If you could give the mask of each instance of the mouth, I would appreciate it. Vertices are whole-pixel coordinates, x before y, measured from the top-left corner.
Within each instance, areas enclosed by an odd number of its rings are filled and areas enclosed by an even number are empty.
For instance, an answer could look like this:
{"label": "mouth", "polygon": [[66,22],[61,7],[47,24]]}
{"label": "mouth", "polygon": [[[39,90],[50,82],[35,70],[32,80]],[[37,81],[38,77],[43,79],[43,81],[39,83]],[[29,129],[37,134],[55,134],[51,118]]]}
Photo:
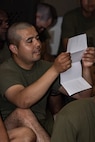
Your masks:
{"label": "mouth", "polygon": [[35,50],[34,53],[38,55],[41,55],[41,49],[37,50]]}

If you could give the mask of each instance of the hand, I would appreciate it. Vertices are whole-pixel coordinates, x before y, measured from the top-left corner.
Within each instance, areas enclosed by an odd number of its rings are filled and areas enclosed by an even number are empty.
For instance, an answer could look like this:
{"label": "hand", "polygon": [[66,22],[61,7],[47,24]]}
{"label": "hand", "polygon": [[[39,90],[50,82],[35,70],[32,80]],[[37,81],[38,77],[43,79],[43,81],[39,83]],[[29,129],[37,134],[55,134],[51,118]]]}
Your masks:
{"label": "hand", "polygon": [[83,55],[82,59],[82,63],[84,67],[91,67],[95,62],[95,47],[89,47],[89,49],[88,47]]}
{"label": "hand", "polygon": [[63,72],[67,70],[71,67],[71,62],[72,64],[70,53],[64,52],[60,54],[55,60],[53,65],[57,72],[58,73],[59,73]]}

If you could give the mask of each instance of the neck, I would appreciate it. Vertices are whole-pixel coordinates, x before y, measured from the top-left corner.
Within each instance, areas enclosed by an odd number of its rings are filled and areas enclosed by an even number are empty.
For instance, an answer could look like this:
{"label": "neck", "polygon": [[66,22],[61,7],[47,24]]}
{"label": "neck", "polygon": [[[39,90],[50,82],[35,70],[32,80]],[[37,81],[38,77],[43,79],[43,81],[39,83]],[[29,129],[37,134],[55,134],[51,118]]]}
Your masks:
{"label": "neck", "polygon": [[17,58],[13,57],[13,59],[16,63],[17,65],[26,70],[28,70],[32,69],[32,68],[34,64],[34,62],[28,63],[30,62],[24,62],[20,60]]}

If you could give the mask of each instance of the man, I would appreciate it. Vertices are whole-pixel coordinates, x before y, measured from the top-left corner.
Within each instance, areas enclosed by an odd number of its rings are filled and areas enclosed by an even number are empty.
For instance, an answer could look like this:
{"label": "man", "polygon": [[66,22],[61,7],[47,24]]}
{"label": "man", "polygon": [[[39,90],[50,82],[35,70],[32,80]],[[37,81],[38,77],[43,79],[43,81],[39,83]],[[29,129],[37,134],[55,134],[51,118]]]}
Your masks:
{"label": "man", "polygon": [[8,22],[9,22],[8,16],[6,12],[5,11],[0,9],[0,63],[1,63],[10,57],[10,52],[6,44],[6,36],[7,30],[9,26]]}
{"label": "man", "polygon": [[48,30],[50,27],[54,26],[57,20],[57,13],[55,8],[51,5],[47,3],[40,3],[37,5],[36,20],[36,26],[39,33],[40,39],[42,43],[42,59],[49,61],[54,61],[55,57],[50,54],[49,44],[50,36]]}
{"label": "man", "polygon": [[[59,78],[60,77],[58,77],[60,73],[65,71],[71,67],[71,60],[70,53],[61,53],[55,60],[53,64],[49,62],[42,60],[40,60],[41,54],[41,42],[40,42],[38,34],[34,27],[30,24],[26,23],[15,23],[9,28],[8,33],[9,48],[12,54],[12,58],[5,62],[0,66],[0,81],[1,107],[1,111],[3,118],[3,119],[8,130],[12,130],[14,128],[19,127],[24,125],[25,126],[30,128],[36,134],[38,142],[49,142],[50,140],[48,133],[51,134],[52,130],[51,125],[52,127],[51,119],[49,120],[46,114],[47,106],[47,102],[51,89],[54,93],[59,91],[68,95],[67,93],[61,85],[60,87]],[[88,48],[84,54],[82,59],[83,67],[83,77],[91,84],[92,82],[90,74],[90,68],[93,64],[94,61],[95,63],[95,49],[93,48]],[[75,99],[76,98],[89,97],[91,96],[91,89],[90,89],[74,94]],[[19,107],[20,111],[16,112],[18,109]],[[23,109],[23,111],[20,110]]]}
{"label": "man", "polygon": [[51,142],[95,142],[95,97],[91,98],[89,98],[77,100],[72,102],[68,104],[64,107],[62,109],[57,115],[54,126],[53,131],[52,137],[51,138]]}
{"label": "man", "polygon": [[57,20],[57,13],[55,8],[51,5],[47,3],[40,3],[37,5],[36,20],[36,25],[39,32],[43,31],[45,27],[45,29],[52,27],[56,22]]}
{"label": "man", "polygon": [[[80,0],[80,6],[82,6],[66,13],[64,16],[62,26],[62,32],[60,45],[59,50],[59,54],[62,51],[66,51],[67,47],[68,38],[84,33],[87,33],[88,39],[88,46],[95,46],[94,40],[95,34],[93,28],[95,28],[95,0]],[[94,32],[94,36],[93,34]]]}

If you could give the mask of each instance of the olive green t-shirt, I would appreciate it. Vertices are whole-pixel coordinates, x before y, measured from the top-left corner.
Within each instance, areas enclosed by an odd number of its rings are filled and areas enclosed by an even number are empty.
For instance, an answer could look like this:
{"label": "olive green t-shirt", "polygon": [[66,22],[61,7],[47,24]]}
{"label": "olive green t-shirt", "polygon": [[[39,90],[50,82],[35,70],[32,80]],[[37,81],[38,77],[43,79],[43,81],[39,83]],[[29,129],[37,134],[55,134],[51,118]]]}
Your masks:
{"label": "olive green t-shirt", "polygon": [[68,104],[64,107],[63,108],[58,114],[54,125],[53,132],[51,139],[51,142],[95,142],[95,100],[92,98],[85,98],[87,99],[82,99],[74,101]]}
{"label": "olive green t-shirt", "polygon": [[[4,63],[0,65],[0,111],[2,115],[4,121],[6,118],[6,117],[16,109],[16,106],[7,100],[4,95],[5,91],[10,87],[14,85],[19,84],[24,85],[22,86],[26,87],[33,83],[37,80],[51,67],[52,63],[42,60],[36,61],[31,70],[26,70],[22,68],[15,63],[11,57],[10,59],[5,62]],[[53,84],[51,86],[44,96],[35,104],[30,107],[30,108],[34,113],[38,120],[41,124],[47,131],[50,135],[52,131],[53,122],[53,118],[51,114],[46,112],[47,101],[49,94],[50,90],[53,89],[53,91],[58,91],[59,86],[60,88],[59,78],[57,78]],[[35,93],[34,95],[36,95]]]}
{"label": "olive green t-shirt", "polygon": [[[31,70],[26,70],[22,68],[15,63],[11,57],[10,59],[3,63],[0,67],[0,98],[0,107],[2,115],[4,119],[16,108],[16,106],[12,104],[4,97],[4,93],[7,89],[13,85],[20,84],[26,87],[33,83],[41,77],[48,69],[52,64],[52,63],[42,60],[36,62],[32,68]],[[37,103],[30,107],[40,121],[40,119],[45,119],[46,117],[46,110],[47,100],[49,93],[50,89],[57,91],[60,86],[59,79],[59,77],[52,85],[46,93],[42,99],[40,99]],[[34,95],[36,95],[35,93]]]}
{"label": "olive green t-shirt", "polygon": [[[64,50],[62,44],[62,39],[65,38],[70,38],[77,35],[85,33],[87,34],[88,46],[93,46],[91,45],[92,39],[94,43],[95,35],[94,37],[95,33],[95,17],[91,18],[85,18],[87,17],[83,16],[82,11],[80,7],[79,7],[77,8],[76,8],[70,11],[65,14],[64,13],[63,20],[61,27],[62,30],[60,42],[59,49],[58,53],[62,52]],[[94,34],[91,33],[93,32]],[[95,47],[95,42],[94,45]],[[93,29],[94,27],[94,31]]]}

